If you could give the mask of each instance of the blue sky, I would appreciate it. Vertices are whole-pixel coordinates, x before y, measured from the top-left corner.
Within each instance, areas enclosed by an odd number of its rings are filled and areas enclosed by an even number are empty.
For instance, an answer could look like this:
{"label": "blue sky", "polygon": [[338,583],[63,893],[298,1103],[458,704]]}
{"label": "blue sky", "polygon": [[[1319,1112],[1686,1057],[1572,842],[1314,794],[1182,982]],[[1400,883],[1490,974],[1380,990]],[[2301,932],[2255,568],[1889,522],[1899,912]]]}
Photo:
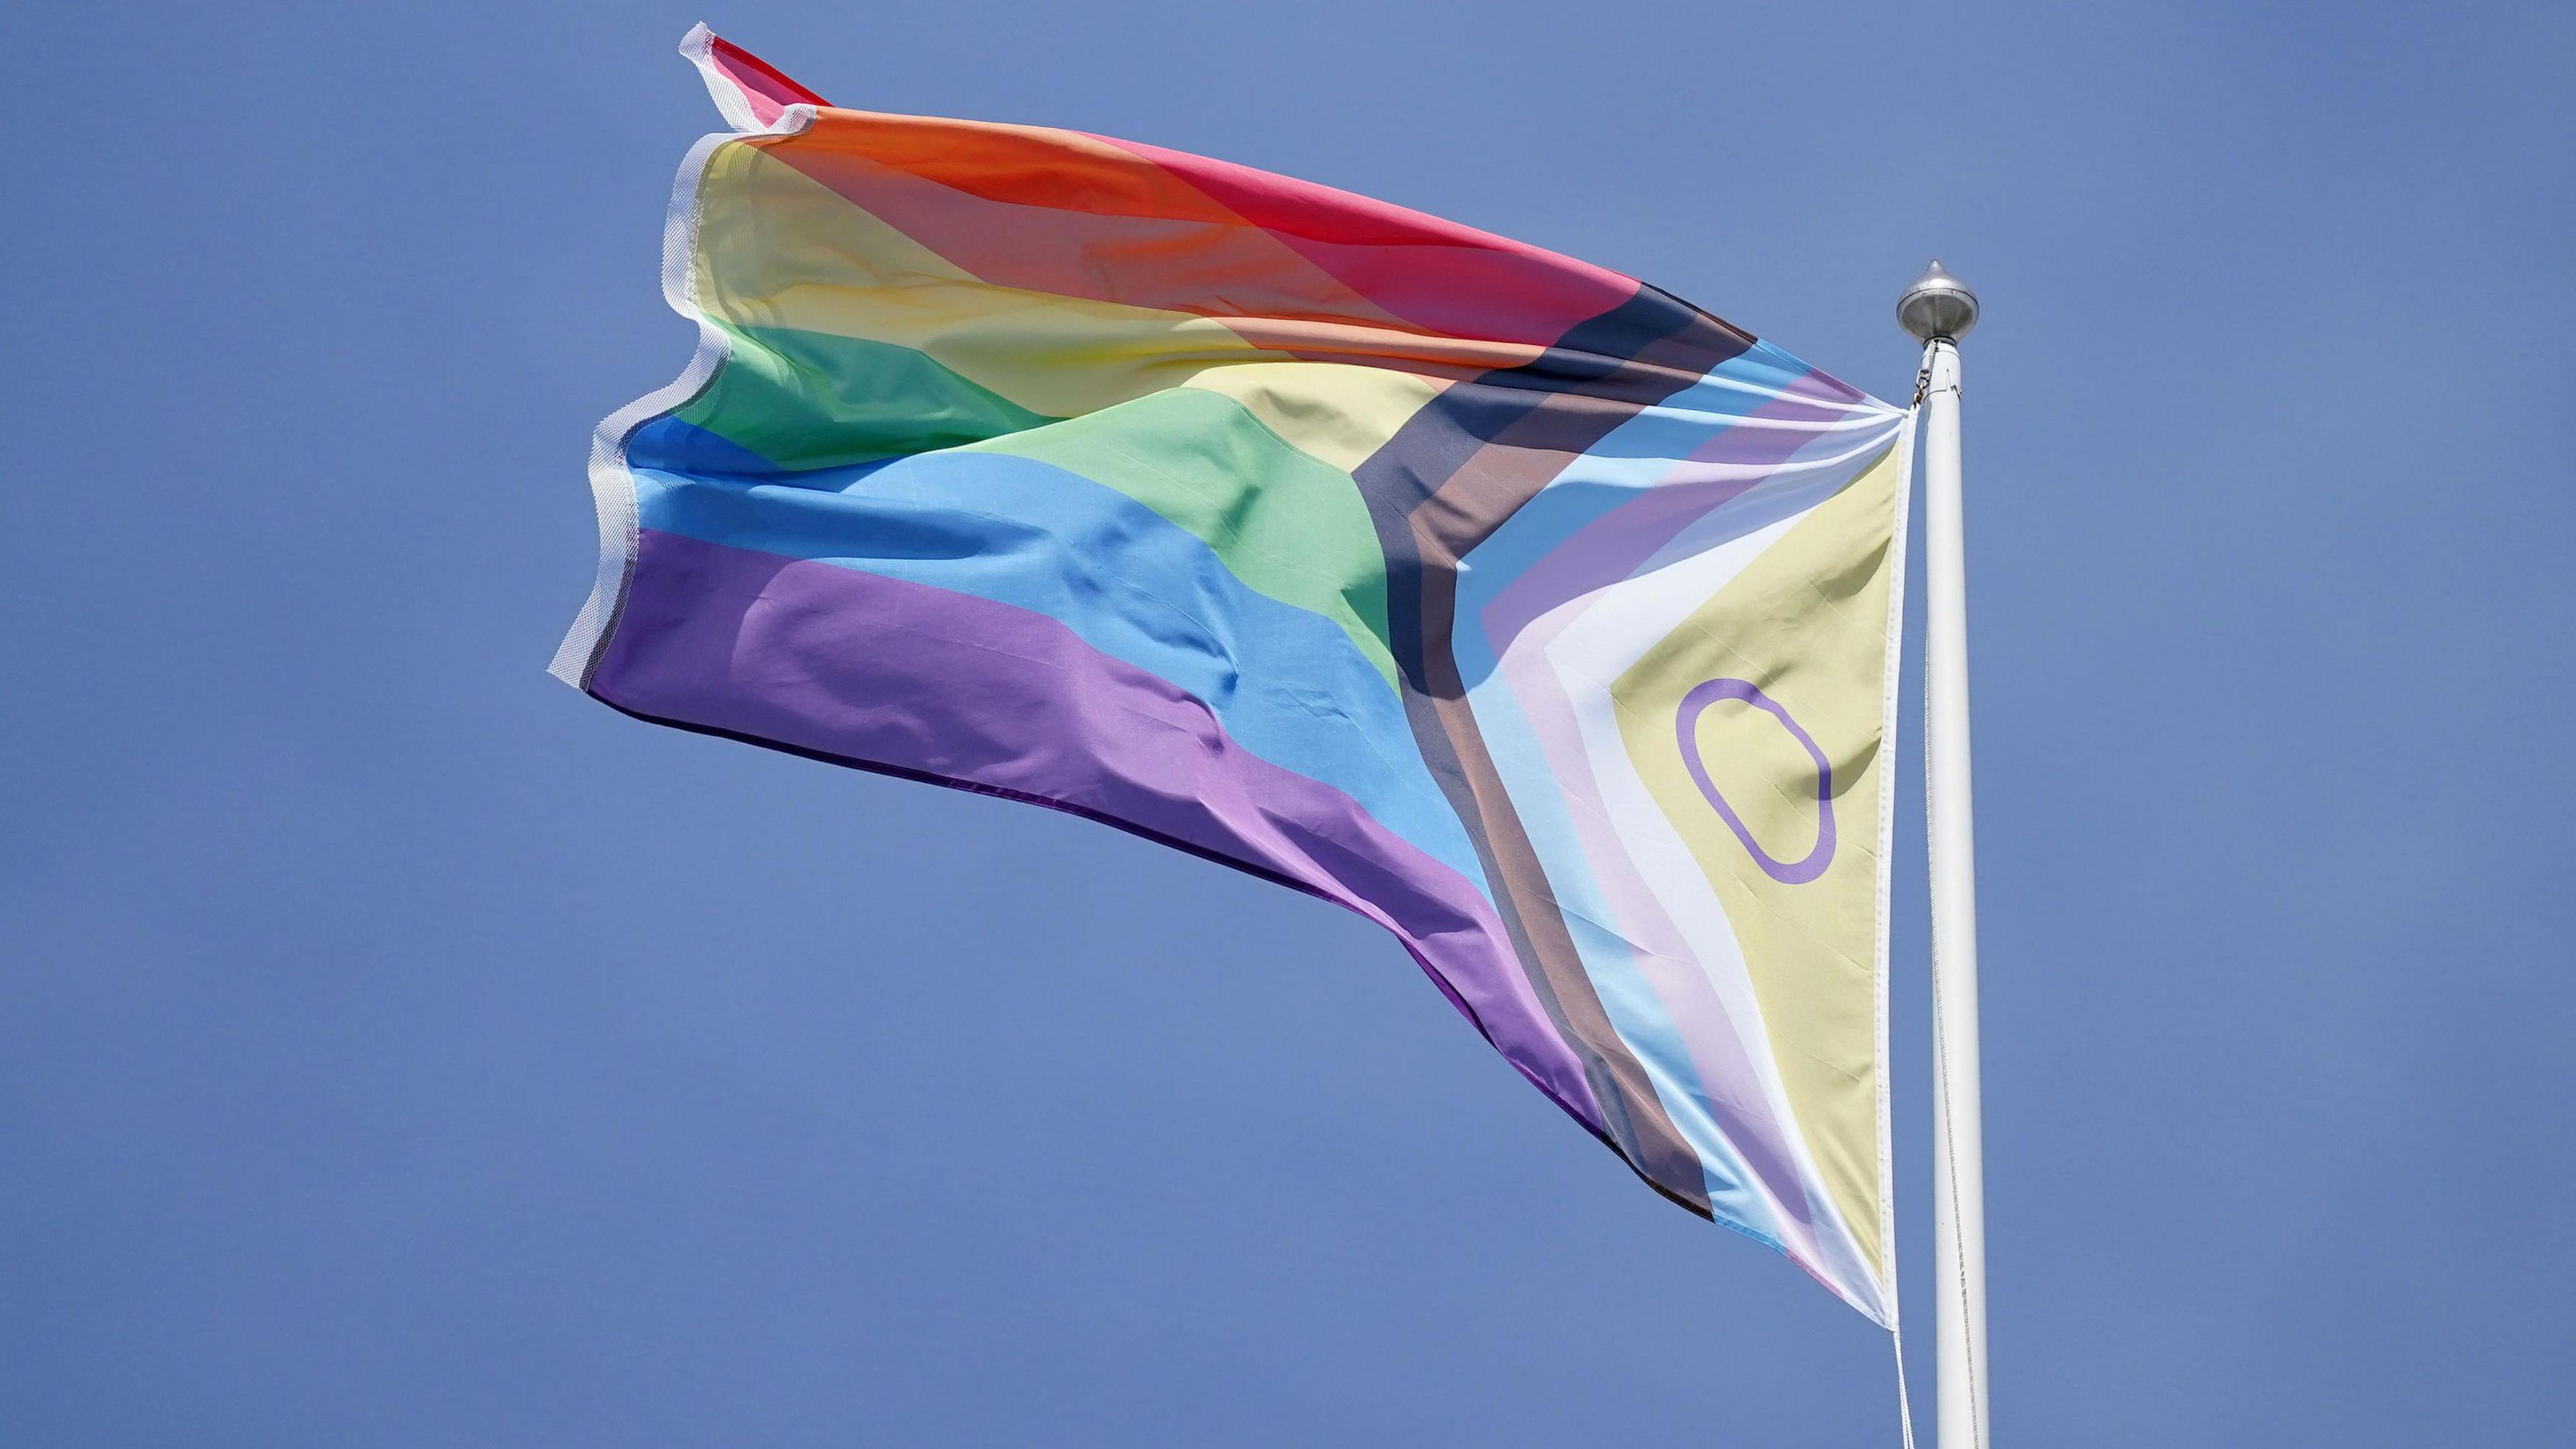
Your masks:
{"label": "blue sky", "polygon": [[[1001,5],[50,6],[14,19],[9,477],[0,515],[0,1443],[40,1445],[1893,1443],[1886,1341],[1785,1263],[1664,1205],[1491,1056],[1388,939],[1346,913],[1073,819],[638,726],[543,676],[592,569],[584,452],[593,421],[679,371],[690,336],[655,293],[660,214],[673,167],[715,116],[671,46],[701,17],[840,101],[1127,134],[1347,186],[1536,241],[1651,279],[1878,393],[1901,399],[1915,365],[1892,299],[1936,252],[1987,298],[1966,355],[1997,1431],[2007,1443],[2540,1443],[2561,1435],[2576,1276],[2560,1206],[2576,1186],[2570,1054],[2576,491],[2561,436],[2576,372],[2576,11],[2563,6]],[[1921,817],[1906,741],[1896,1016],[1905,1292],[1924,1311],[1929,1242]]]}

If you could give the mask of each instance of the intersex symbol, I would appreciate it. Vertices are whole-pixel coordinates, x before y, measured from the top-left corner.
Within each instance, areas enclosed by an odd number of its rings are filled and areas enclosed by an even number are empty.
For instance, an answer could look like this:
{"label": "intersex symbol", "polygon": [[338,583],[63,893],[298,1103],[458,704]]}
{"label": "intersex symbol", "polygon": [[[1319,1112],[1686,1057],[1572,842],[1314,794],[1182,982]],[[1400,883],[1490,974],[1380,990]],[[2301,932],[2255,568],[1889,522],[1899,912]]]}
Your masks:
{"label": "intersex symbol", "polygon": [[[1786,884],[1801,884],[1818,878],[1828,866],[1836,848],[1830,762],[1812,738],[1781,705],[1748,680],[1717,677],[1694,687],[1681,701],[1676,724],[1679,747],[1685,767],[1697,787],[1763,871],[1773,879]],[[1697,724],[1704,710],[1726,699],[1739,701],[1770,714],[1807,752],[1815,763],[1818,824],[1815,843],[1803,858],[1785,863],[1768,854],[1710,779],[1697,742]]]}

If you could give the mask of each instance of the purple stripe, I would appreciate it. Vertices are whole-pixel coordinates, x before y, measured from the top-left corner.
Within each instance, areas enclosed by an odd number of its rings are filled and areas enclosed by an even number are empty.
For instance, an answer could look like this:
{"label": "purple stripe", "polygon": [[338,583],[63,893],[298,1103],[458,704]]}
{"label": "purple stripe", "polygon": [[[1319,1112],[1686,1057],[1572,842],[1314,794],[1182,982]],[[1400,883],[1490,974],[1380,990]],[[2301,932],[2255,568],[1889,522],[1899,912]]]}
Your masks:
{"label": "purple stripe", "polygon": [[1386,926],[1512,1065],[1597,1135],[1605,1129],[1583,1071],[1540,1007],[1490,903],[1464,878],[1375,822],[1347,794],[1254,757],[1230,740],[1204,704],[1165,680],[1093,650],[1064,624],[1027,610],[827,563],[795,560],[644,529],[624,606],[590,688],[599,699],[638,715],[1061,808],[1184,847],[1332,900]]}

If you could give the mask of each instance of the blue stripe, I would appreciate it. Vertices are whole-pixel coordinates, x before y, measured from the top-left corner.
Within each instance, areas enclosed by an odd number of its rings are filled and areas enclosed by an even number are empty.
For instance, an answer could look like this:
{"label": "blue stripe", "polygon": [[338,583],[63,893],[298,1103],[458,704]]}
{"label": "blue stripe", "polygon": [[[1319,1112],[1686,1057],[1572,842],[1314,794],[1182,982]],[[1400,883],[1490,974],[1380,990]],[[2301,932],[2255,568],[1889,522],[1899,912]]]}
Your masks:
{"label": "blue stripe", "polygon": [[1499,658],[1482,625],[1482,612],[1496,594],[1581,525],[1655,486],[1682,459],[1766,400],[1702,384],[1678,394],[1680,405],[1645,410],[1605,436],[1471,552],[1459,576],[1452,647],[1481,738],[1561,908],[1562,919],[1607,1017],[1646,1073],[1667,1117],[1699,1157],[1714,1216],[1777,1249],[1780,1227],[1755,1190],[1750,1166],[1718,1127],[1694,1060],[1659,997],[1636,963],[1634,944],[1622,933],[1553,768],[1499,668]]}
{"label": "blue stripe", "polygon": [[1093,648],[1172,682],[1209,706],[1230,736],[1259,758],[1339,789],[1385,826],[1490,894],[1480,862],[1455,812],[1429,774],[1396,694],[1339,623],[1246,587],[1203,540],[1115,489],[1050,464],[1005,454],[931,453],[845,468],[798,472],[792,484],[724,474],[691,476],[636,466],[641,525],[707,542],[847,567],[1007,604],[1061,620]]}
{"label": "blue stripe", "polygon": [[793,471],[731,440],[665,413],[636,428],[626,439],[625,452],[630,469],[654,469],[689,475],[718,474],[775,478]]}
{"label": "blue stripe", "polygon": [[[1701,1159],[1715,1214],[1778,1247],[1780,1226],[1752,1189],[1753,1170],[1719,1125],[1709,1088],[1637,959],[1579,832],[1561,782],[1499,666],[1499,652],[1483,626],[1483,612],[1503,589],[1589,523],[1660,485],[1681,461],[1774,398],[1703,379],[1662,407],[1644,410],[1587,451],[1468,555],[1460,572],[1452,646],[1481,738],[1564,913],[1569,933],[1610,1021],[1647,1073],[1668,1117]],[[1769,480],[1736,497],[1738,505],[1768,489],[1774,495],[1736,513],[1745,531],[1820,502],[1866,466],[1858,462],[1812,486]],[[1710,375],[1776,391],[1806,374],[1750,352]],[[1785,473],[1805,451],[1849,449],[1849,440],[1821,433],[1775,466]],[[1792,1200],[1806,1195],[1803,1180],[1768,1184]],[[1794,1155],[1795,1123],[1784,1123],[1781,1146]],[[1819,1227],[1820,1246],[1832,1229]]]}

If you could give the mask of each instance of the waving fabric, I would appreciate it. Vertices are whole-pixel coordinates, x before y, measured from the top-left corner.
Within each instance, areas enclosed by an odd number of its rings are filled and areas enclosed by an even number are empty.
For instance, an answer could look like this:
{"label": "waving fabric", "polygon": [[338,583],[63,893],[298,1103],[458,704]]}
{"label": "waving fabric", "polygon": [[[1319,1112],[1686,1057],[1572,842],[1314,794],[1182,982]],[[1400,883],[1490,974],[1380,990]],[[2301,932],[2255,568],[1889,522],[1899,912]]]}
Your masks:
{"label": "waving fabric", "polygon": [[734,130],[703,141],[683,165],[669,221],[666,295],[703,335],[687,375],[602,425],[592,459],[604,546],[597,586],[555,671],[624,713],[835,762],[1072,811],[1339,903],[1385,926],[1509,1063],[1670,1199],[1778,1248],[1871,1318],[1891,1317],[1884,1054],[1885,782],[1909,418],[1703,311],[1623,275],[1377,201],[1208,159],[1072,131],[841,110],[701,28],[685,44]]}

